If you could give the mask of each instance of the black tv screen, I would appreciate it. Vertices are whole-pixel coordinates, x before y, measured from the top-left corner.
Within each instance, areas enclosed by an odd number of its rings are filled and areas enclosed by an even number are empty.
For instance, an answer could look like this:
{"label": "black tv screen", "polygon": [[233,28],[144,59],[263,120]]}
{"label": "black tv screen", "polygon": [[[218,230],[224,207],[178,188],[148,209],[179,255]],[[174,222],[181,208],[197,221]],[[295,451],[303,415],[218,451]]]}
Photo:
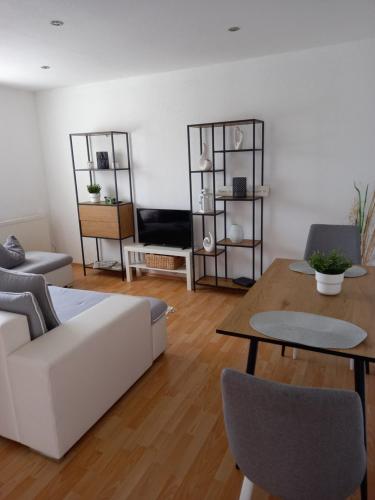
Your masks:
{"label": "black tv screen", "polygon": [[191,247],[191,212],[186,210],[152,209],[138,208],[137,212],[139,243],[170,246],[175,247],[187,248]]}

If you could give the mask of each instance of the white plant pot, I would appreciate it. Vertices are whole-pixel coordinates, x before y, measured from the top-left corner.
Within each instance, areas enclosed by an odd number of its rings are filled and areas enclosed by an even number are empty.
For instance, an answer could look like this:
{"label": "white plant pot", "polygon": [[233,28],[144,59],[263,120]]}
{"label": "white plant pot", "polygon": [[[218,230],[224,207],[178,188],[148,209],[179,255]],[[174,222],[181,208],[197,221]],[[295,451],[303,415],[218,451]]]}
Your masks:
{"label": "white plant pot", "polygon": [[244,234],[243,229],[240,225],[234,224],[230,227],[229,233],[229,237],[232,242],[232,243],[236,244],[241,243],[244,238]]}
{"label": "white plant pot", "polygon": [[97,203],[100,202],[100,193],[88,193],[89,197],[89,201],[93,203]]}
{"label": "white plant pot", "polygon": [[340,293],[342,289],[342,284],[344,280],[344,273],[336,275],[331,275],[325,274],[315,271],[315,275],[317,284],[317,291],[322,294],[327,295],[336,295]]}

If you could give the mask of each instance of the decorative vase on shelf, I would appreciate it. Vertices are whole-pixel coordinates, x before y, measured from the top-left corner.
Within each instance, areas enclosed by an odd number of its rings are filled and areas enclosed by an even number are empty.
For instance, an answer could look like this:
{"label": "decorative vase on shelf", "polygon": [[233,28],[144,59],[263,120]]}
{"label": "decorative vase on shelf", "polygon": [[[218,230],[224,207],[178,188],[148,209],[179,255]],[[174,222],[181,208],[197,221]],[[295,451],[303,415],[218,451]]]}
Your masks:
{"label": "decorative vase on shelf", "polygon": [[210,171],[212,168],[212,163],[210,159],[209,161],[208,154],[208,148],[207,143],[203,143],[202,152],[202,156],[201,154],[199,165],[199,169],[203,171]]}
{"label": "decorative vase on shelf", "polygon": [[234,130],[234,146],[235,150],[240,150],[242,146],[244,137],[244,134],[240,127],[236,126]]}
{"label": "decorative vase on shelf", "polygon": [[213,203],[212,202],[213,198],[212,194],[207,190],[209,189],[204,188],[203,190],[202,188],[199,198],[199,212],[204,213],[211,212]]}
{"label": "decorative vase on shelf", "polygon": [[209,232],[209,236],[204,238],[203,243],[203,247],[206,252],[210,253],[214,251],[215,246],[215,242],[211,232]]}
{"label": "decorative vase on shelf", "polygon": [[233,242],[231,243],[237,244],[242,242],[244,238],[244,234],[242,226],[236,224],[232,224],[229,231],[229,239]]}

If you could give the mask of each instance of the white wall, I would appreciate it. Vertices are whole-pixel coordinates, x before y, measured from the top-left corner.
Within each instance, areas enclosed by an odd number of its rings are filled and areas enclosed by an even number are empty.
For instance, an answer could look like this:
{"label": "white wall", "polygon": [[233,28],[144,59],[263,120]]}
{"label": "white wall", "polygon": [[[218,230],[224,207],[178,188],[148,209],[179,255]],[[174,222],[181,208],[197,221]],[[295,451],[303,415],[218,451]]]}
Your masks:
{"label": "white wall", "polygon": [[37,95],[37,101],[46,166],[54,240],[59,250],[73,254],[75,261],[80,259],[79,238],[68,137],[69,132],[115,129],[131,131],[136,200],[140,206],[187,208],[189,203],[186,124],[211,121],[256,117],[266,120],[265,182],[271,184],[271,197],[265,202],[265,255],[267,264],[276,256],[301,257],[309,225],[314,222],[345,223],[353,196],[353,180],[365,183],[374,181],[375,163],[374,118],[375,114],[375,40],[371,40],[214,66],[42,92]]}
{"label": "white wall", "polygon": [[16,234],[27,249],[50,249],[50,242],[48,215],[48,201],[45,178],[42,162],[40,139],[36,114],[35,97],[33,93],[0,86],[0,169],[1,173],[0,190],[0,242],[9,234]]}

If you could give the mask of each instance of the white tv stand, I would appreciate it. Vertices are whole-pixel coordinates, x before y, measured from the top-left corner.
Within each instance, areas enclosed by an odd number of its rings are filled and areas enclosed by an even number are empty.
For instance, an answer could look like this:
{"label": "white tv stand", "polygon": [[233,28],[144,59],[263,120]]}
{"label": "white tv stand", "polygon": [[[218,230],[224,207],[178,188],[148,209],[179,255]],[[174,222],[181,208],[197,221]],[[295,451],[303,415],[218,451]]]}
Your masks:
{"label": "white tv stand", "polygon": [[[186,276],[187,288],[190,292],[192,283],[192,274],[191,270],[192,252],[191,248],[185,249],[151,245],[146,245],[139,243],[135,243],[124,246],[124,253],[127,281],[132,282],[132,268],[136,269],[137,276],[141,275],[142,270],[156,270],[161,272],[182,274]],[[175,270],[162,269],[158,268],[151,268],[146,265],[142,255],[147,253],[162,255],[179,256],[185,258],[185,267],[182,267]]]}

